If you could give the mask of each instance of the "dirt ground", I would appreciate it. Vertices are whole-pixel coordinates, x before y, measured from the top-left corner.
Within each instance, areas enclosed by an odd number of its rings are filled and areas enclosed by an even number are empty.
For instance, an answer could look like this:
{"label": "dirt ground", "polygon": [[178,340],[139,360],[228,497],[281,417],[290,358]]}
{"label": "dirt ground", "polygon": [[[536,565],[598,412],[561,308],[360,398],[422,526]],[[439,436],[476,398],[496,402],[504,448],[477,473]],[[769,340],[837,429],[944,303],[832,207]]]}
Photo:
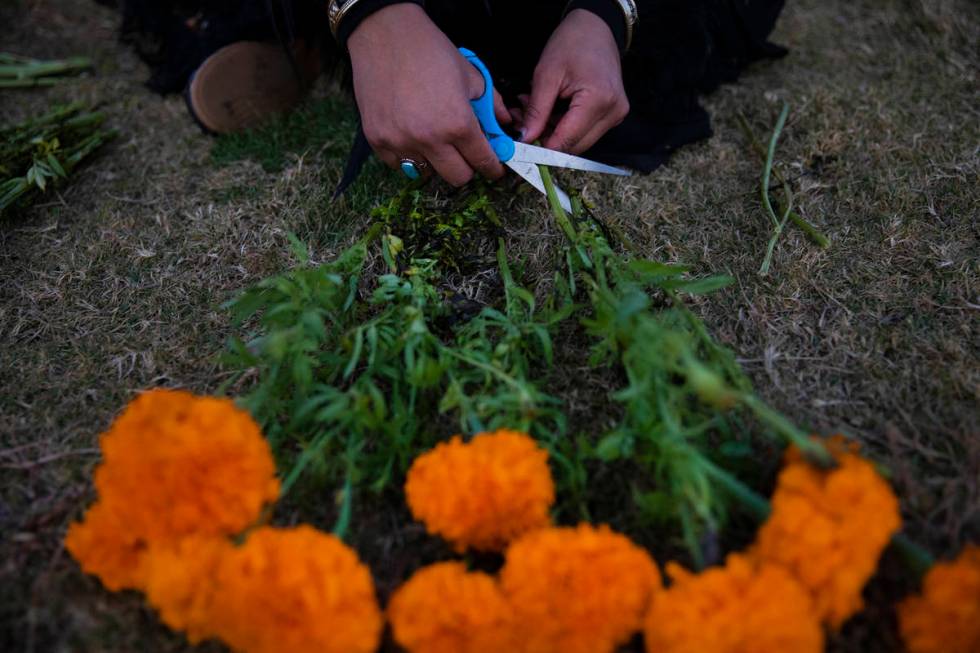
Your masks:
{"label": "dirt ground", "polygon": [[[670,165],[646,177],[588,183],[584,193],[650,257],[737,277],[737,286],[696,302],[714,335],[736,351],[761,396],[798,423],[823,433],[842,431],[858,437],[889,473],[902,501],[907,533],[940,557],[980,538],[980,62],[980,7],[969,0],[791,0],[773,39],[792,48],[789,58],[751,68],[738,85],[726,87],[707,100],[716,131],[714,139],[679,152]],[[249,160],[218,167],[211,160],[212,142],[190,122],[180,98],[158,98],[142,86],[148,70],[116,40],[117,15],[90,0],[17,0],[0,4],[0,50],[41,57],[89,55],[98,73],[46,91],[0,91],[0,122],[35,114],[54,101],[81,99],[99,105],[122,135],[69,185],[51,194],[32,210],[0,224],[0,651],[187,651],[183,639],[166,631],[135,595],[112,595],[81,573],[60,546],[64,530],[92,498],[91,471],[97,460],[97,436],[134,392],[159,384],[213,392],[227,376],[218,361],[230,328],[220,304],[246,285],[290,266],[287,230],[312,243],[314,260],[323,260],[352,234],[380,191],[367,181],[349,202],[329,203],[348,137],[290,158],[274,173]],[[792,108],[777,157],[793,181],[800,212],[831,238],[830,249],[819,249],[790,227],[777,246],[772,275],[757,275],[770,229],[758,201],[759,164],[737,126],[740,111],[762,136],[786,101]],[[896,650],[893,616],[884,605],[852,623],[830,643],[834,651]],[[560,239],[537,198],[527,197],[513,227],[516,242],[549,243]]]}

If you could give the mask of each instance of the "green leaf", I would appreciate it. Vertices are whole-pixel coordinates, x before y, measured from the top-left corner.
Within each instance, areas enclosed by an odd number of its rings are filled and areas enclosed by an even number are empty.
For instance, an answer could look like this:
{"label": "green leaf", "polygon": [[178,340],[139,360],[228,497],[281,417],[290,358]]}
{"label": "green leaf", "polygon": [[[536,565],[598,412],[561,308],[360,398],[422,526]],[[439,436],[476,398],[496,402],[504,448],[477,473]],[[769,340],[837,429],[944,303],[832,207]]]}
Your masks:
{"label": "green leaf", "polygon": [[305,393],[309,390],[313,382],[313,371],[311,362],[308,356],[304,355],[300,355],[294,359],[292,367],[292,374],[294,382],[299,389]]}
{"label": "green leaf", "polygon": [[328,338],[326,328],[322,316],[313,310],[307,310],[302,313],[300,317],[300,321],[309,333],[310,333],[320,342],[325,342]]}
{"label": "green leaf", "polygon": [[642,516],[658,524],[663,524],[672,521],[676,516],[676,503],[675,499],[665,492],[657,490],[658,491],[639,492],[634,490],[633,495],[634,504],[640,511]]}
{"label": "green leaf", "polygon": [[307,245],[300,240],[293,232],[287,230],[286,236],[290,244],[293,255],[301,265],[305,265],[309,263],[309,251]]}
{"label": "green leaf", "polygon": [[224,303],[222,307],[231,312],[233,321],[236,326],[241,324],[245,320],[267,305],[269,299],[269,295],[266,291],[254,289],[243,293],[237,298]]}
{"label": "green leaf", "polygon": [[722,289],[732,284],[736,281],[733,277],[724,275],[718,275],[695,280],[672,280],[662,284],[664,288],[676,290],[690,294],[707,294]]}
{"label": "green leaf", "polygon": [[337,418],[350,411],[350,403],[348,395],[344,394],[338,397],[326,407],[317,412],[315,419],[319,424],[330,423],[337,421]]}
{"label": "green leaf", "polygon": [[689,271],[689,266],[664,264],[659,262],[645,259],[632,259],[627,264],[628,269],[642,276],[655,277],[674,277],[679,276]]}
{"label": "green leaf", "polygon": [[535,308],[535,300],[533,294],[527,290],[519,286],[514,285],[509,290],[517,297],[526,303],[529,309],[529,312],[533,313]]}
{"label": "green leaf", "polygon": [[595,453],[596,457],[605,462],[611,462],[621,457],[626,440],[626,434],[620,431],[616,431],[607,435],[601,439],[595,448]]}
{"label": "green leaf", "polygon": [[553,350],[551,337],[546,328],[540,325],[534,325],[533,330],[541,346],[545,361],[548,366],[551,366],[553,362]]}
{"label": "green leaf", "polygon": [[343,377],[345,380],[350,378],[354,371],[360,359],[364,338],[364,331],[363,327],[356,328],[354,342],[351,356],[343,373]]}
{"label": "green leaf", "polygon": [[719,453],[726,457],[733,458],[744,458],[749,457],[752,453],[752,448],[749,443],[742,441],[727,440],[720,445],[718,449]]}
{"label": "green leaf", "polygon": [[49,153],[47,156],[47,160],[51,169],[59,176],[63,178],[67,178],[67,174],[61,164],[53,154]]}

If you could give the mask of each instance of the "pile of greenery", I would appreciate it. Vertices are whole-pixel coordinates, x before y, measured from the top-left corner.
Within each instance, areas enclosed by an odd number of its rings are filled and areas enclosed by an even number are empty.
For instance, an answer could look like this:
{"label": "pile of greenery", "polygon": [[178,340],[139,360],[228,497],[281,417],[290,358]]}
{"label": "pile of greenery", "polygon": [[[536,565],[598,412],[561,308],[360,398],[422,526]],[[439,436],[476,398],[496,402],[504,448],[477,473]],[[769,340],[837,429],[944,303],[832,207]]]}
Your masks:
{"label": "pile of greenery", "polygon": [[[733,497],[765,511],[757,496],[726,469],[731,457],[747,459],[758,427],[791,440],[817,459],[826,460],[826,453],[754,396],[732,353],[711,338],[702,322],[684,305],[683,296],[717,291],[733,281],[727,277],[689,278],[688,269],[617,253],[603,224],[575,202],[574,215],[567,215],[552,196],[554,218],[566,236],[547,298],[537,298],[515,276],[502,238],[496,238],[495,190],[484,186],[459,200],[452,210],[430,207],[414,185],[374,211],[374,223],[364,237],[332,261],[310,267],[305,247],[293,237],[299,268],[262,282],[227,305],[247,334],[232,343],[229,362],[239,373],[259,379],[242,401],[263,426],[288,473],[283,488],[287,492],[302,476],[311,482],[380,491],[400,480],[412,459],[455,431],[468,435],[501,427],[527,431],[545,445],[557,467],[557,482],[567,503],[559,508],[574,517],[589,517],[589,474],[596,466],[612,462],[635,468],[648,483],[631,489],[641,519],[677,524],[694,561],[699,564],[714,556],[712,542],[726,520]],[[590,367],[609,369],[623,384],[609,393],[620,419],[612,429],[596,431],[594,425],[570,425],[562,401],[548,393],[557,338],[590,339]],[[462,298],[445,281],[460,272],[494,280],[479,299]],[[487,242],[495,244],[487,270]]]}
{"label": "pile of greenery", "polygon": [[0,213],[11,207],[28,203],[55,183],[65,180],[83,161],[104,144],[116,136],[116,131],[101,128],[106,117],[101,113],[85,111],[81,102],[64,106],[56,107],[46,114],[11,126],[0,127]]}

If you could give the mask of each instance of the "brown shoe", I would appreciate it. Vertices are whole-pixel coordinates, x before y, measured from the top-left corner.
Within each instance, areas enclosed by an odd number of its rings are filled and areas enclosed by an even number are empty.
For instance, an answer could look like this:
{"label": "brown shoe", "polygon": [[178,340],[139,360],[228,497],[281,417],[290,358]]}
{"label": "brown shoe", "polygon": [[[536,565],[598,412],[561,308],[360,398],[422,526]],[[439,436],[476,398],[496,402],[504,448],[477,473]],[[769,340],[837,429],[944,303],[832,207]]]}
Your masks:
{"label": "brown shoe", "polygon": [[289,110],[298,104],[320,72],[319,49],[307,47],[301,43],[293,47],[294,66],[281,44],[244,41],[231,44],[217,51],[205,60],[191,77],[185,95],[188,107],[195,120],[208,132],[221,134],[239,131],[255,126],[271,116]]}

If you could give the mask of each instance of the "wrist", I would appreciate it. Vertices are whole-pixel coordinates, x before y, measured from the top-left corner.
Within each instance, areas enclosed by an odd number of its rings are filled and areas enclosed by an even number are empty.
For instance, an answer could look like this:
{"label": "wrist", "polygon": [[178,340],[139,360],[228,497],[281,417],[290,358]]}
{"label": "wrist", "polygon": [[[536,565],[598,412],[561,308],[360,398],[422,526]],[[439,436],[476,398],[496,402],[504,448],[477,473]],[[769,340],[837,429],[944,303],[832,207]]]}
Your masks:
{"label": "wrist", "polygon": [[632,0],[570,0],[566,7],[566,15],[576,10],[584,10],[594,14],[603,20],[611,31],[620,51],[625,52],[629,50],[631,44],[633,33],[638,17],[636,2]]}
{"label": "wrist", "polygon": [[396,41],[399,34],[412,33],[421,22],[431,22],[421,5],[409,2],[391,4],[376,10],[360,19],[350,30],[347,35],[346,46],[352,57],[374,50],[388,48]]}
{"label": "wrist", "polygon": [[573,41],[582,44],[588,44],[579,47],[586,47],[592,53],[596,55],[611,56],[618,60],[620,56],[621,50],[614,34],[606,21],[590,11],[583,9],[572,9],[564,18],[560,28],[566,36],[570,35]]}
{"label": "wrist", "polygon": [[348,49],[350,39],[365,22],[379,23],[373,19],[380,15],[403,12],[403,16],[418,13],[424,15],[424,0],[331,0],[328,4],[328,13],[330,20],[330,28],[341,47]]}

